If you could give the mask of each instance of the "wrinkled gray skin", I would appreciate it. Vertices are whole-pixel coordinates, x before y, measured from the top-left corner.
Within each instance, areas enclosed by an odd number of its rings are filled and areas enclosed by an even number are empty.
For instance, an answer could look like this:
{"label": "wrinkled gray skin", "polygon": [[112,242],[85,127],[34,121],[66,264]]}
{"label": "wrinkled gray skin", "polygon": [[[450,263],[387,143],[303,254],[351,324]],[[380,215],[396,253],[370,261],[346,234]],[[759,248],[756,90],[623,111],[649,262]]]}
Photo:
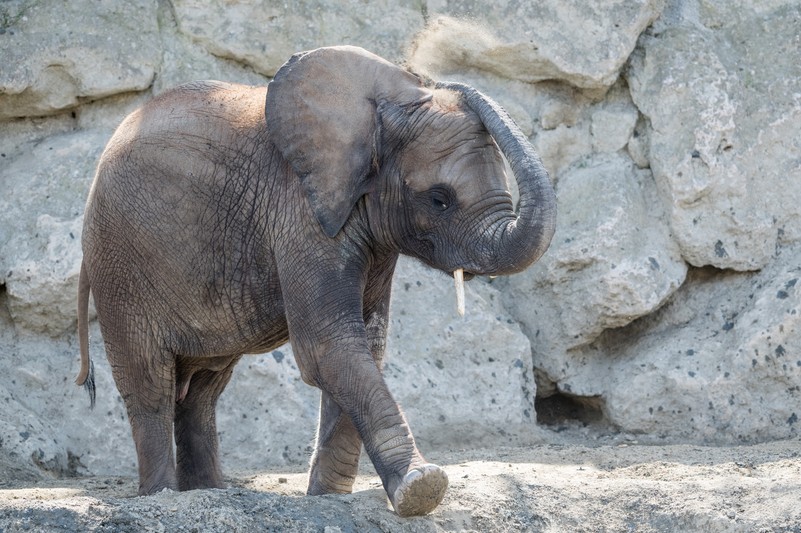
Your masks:
{"label": "wrinkled gray skin", "polygon": [[[86,308],[91,287],[114,379],[126,406],[139,459],[139,494],[222,486],[214,406],[243,353],[267,352],[290,340],[303,380],[323,391],[316,448],[311,464],[308,494],[351,492],[363,443],[398,514],[426,514],[440,503],[448,483],[444,471],[425,461],[381,374],[387,330],[391,280],[399,252],[410,255],[448,274],[461,267],[468,274],[510,274],[526,268],[545,252],[554,230],[555,200],[549,179],[528,142],[502,110],[471,88],[453,84],[429,89],[415,76],[363,50],[336,46],[293,56],[266,88],[211,82],[187,84],[166,92],[126,118],[104,150],[86,207],[79,305],[82,368],[77,383],[94,387],[87,347]],[[510,162],[520,190],[519,216],[513,208],[499,146]]]}

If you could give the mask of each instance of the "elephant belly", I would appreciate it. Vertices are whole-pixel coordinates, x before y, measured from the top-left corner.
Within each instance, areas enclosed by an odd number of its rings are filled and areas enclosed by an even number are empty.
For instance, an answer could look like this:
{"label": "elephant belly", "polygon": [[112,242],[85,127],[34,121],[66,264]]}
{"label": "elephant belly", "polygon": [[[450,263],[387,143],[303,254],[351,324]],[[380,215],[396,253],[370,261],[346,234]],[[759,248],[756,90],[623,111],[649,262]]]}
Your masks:
{"label": "elephant belly", "polygon": [[188,305],[182,304],[176,307],[171,322],[174,338],[180,339],[175,352],[198,358],[219,356],[223,357],[248,353],[262,353],[276,348],[288,341],[288,329],[276,274],[264,278],[254,286],[235,284],[220,291],[219,284],[207,284],[196,288],[194,301]]}

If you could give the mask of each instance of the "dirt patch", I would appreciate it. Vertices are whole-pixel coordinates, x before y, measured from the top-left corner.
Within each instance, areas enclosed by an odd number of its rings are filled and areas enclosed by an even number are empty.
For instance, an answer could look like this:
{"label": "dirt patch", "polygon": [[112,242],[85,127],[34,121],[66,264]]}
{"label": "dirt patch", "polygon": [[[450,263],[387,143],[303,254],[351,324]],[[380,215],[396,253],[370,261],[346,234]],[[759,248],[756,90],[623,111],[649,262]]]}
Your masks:
{"label": "dirt patch", "polygon": [[177,492],[166,491],[150,497],[136,497],[135,478],[87,477],[52,480],[11,479],[15,472],[2,470],[0,480],[0,531],[187,531],[219,532],[242,531],[310,531],[330,533],[353,531],[653,531],[801,531],[801,508],[797,494],[801,478],[801,441],[791,440],[749,446],[717,447],[612,443],[593,447],[564,437],[563,441],[518,448],[431,453],[429,459],[444,466],[451,483],[443,504],[427,517],[400,519],[389,508],[378,479],[366,463],[352,495],[305,497],[306,467],[234,475],[228,479],[230,489]]}

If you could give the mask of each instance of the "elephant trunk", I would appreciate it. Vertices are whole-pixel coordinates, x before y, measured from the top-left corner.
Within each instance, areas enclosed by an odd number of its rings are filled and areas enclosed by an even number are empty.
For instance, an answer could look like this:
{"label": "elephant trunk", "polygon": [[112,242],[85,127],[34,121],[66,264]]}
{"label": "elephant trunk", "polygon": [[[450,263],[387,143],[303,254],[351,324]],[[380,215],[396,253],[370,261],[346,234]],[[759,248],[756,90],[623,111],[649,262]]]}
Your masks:
{"label": "elephant trunk", "polygon": [[509,163],[515,177],[520,195],[518,207],[519,215],[512,214],[500,222],[492,248],[492,261],[481,274],[504,275],[520,272],[540,258],[547,249],[554,233],[556,220],[556,198],[548,174],[533,147],[519,128],[500,105],[468,85],[450,82],[440,82],[436,87],[455,91],[461,94],[465,102],[479,117]]}

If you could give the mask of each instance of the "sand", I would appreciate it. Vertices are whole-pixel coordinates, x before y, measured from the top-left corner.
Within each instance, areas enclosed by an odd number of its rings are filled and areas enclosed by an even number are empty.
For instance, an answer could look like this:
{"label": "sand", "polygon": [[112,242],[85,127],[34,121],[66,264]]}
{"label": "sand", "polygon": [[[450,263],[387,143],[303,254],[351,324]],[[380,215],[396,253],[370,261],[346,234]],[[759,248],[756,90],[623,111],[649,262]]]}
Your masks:
{"label": "sand", "polygon": [[801,441],[793,440],[734,447],[719,447],[675,444],[645,445],[621,436],[594,441],[584,438],[584,433],[553,434],[549,442],[524,447],[447,451],[428,454],[428,459],[444,467],[451,482],[443,504],[428,516],[406,519],[397,517],[390,509],[380,482],[365,460],[353,494],[305,497],[305,465],[277,470],[233,473],[227,478],[229,489],[168,492],[137,498],[134,477],[85,477],[26,481],[24,475],[0,465],[0,531],[180,531],[193,532],[270,531],[310,531],[330,533],[353,531],[588,531],[699,531],[710,532],[801,531]]}

